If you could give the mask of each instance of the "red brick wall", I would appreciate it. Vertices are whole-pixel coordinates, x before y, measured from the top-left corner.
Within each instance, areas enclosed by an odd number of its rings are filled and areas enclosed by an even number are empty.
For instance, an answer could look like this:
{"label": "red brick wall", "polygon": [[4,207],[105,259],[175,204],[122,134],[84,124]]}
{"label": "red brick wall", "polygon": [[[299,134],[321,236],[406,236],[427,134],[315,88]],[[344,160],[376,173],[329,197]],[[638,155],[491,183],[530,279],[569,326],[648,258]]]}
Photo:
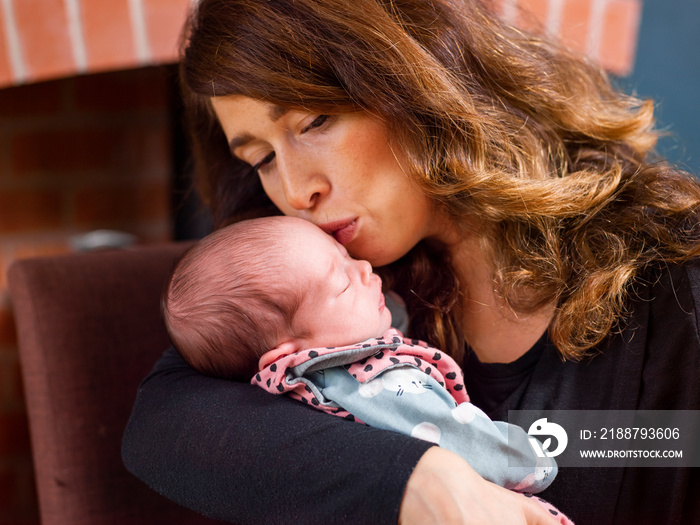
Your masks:
{"label": "red brick wall", "polygon": [[17,258],[70,251],[70,237],[96,229],[116,229],[136,235],[142,243],[165,240],[171,237],[170,201],[171,153],[168,105],[169,81],[168,72],[160,67],[72,78],[0,90],[0,525],[38,524],[31,457],[12,313],[6,287],[6,269]]}
{"label": "red brick wall", "polygon": [[565,45],[584,54],[610,72],[622,76],[630,74],[633,67],[642,7],[642,0],[491,0],[505,19],[522,28],[536,28],[561,40]]}
{"label": "red brick wall", "polygon": [[[197,0],[53,0],[3,0],[0,11],[0,85],[25,83],[90,71],[104,71],[176,60],[178,37],[189,6]],[[642,0],[490,0],[501,10],[507,19],[522,26],[531,26],[533,21],[522,13],[532,11],[536,20],[549,33],[560,38],[572,47],[585,53],[614,73],[624,75],[632,71]]]}
{"label": "red brick wall", "polygon": [[129,68],[172,61],[177,57],[177,44],[181,28],[192,0],[4,0],[0,6],[0,85],[39,81],[88,71],[93,72]]}

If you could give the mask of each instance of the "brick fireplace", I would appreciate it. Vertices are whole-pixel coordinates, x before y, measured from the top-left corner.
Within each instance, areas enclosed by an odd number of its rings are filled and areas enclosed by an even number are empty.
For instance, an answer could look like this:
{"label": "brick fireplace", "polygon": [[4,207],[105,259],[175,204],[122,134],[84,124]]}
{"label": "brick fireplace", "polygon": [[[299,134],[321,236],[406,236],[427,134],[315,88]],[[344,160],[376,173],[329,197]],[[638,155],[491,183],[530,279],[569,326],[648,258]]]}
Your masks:
{"label": "brick fireplace", "polygon": [[130,233],[143,243],[163,241],[173,237],[171,194],[173,164],[170,102],[174,70],[166,67],[150,67],[139,69],[73,77],[0,90],[0,281],[0,524],[22,523],[35,513],[29,447],[12,316],[6,290],[5,275],[8,265],[15,259],[71,251],[73,237],[95,230],[106,229]]}
{"label": "brick fireplace", "polygon": [[[134,235],[139,243],[148,243],[191,236],[199,224],[184,224],[178,206],[184,165],[175,78],[175,66],[178,33],[192,0],[0,0],[0,525],[34,525],[39,522],[33,478],[32,463],[12,312],[6,289],[6,268],[16,259],[71,251],[73,237],[97,229],[119,230]],[[632,69],[642,0],[495,0],[503,16],[524,27],[536,24],[597,60],[614,74],[625,75]]]}

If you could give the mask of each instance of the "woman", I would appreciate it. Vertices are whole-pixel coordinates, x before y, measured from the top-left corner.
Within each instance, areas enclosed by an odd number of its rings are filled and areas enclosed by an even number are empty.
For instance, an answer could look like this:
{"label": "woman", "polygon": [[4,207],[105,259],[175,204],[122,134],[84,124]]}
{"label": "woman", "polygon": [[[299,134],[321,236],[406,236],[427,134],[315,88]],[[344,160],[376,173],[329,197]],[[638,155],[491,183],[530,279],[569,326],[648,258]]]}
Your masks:
{"label": "woman", "polygon": [[[343,244],[353,256],[369,260],[405,300],[411,320],[410,334],[447,350],[463,364],[472,401],[498,420],[514,409],[700,409],[700,345],[695,304],[700,298],[700,270],[694,260],[700,251],[700,188],[693,178],[651,157],[656,138],[651,104],[617,93],[600,71],[558,47],[504,25],[478,0],[203,0],[191,23],[182,63],[182,79],[197,160],[200,189],[218,225],[253,215],[281,213],[313,221]],[[208,515],[239,523],[548,523],[530,501],[482,481],[462,460],[430,444],[358,425],[343,424],[242,384],[223,383],[197,374],[171,348],[142,385],[123,443],[127,468],[166,496]],[[564,469],[543,496],[579,523],[667,523],[700,520],[698,475],[691,469]]]}

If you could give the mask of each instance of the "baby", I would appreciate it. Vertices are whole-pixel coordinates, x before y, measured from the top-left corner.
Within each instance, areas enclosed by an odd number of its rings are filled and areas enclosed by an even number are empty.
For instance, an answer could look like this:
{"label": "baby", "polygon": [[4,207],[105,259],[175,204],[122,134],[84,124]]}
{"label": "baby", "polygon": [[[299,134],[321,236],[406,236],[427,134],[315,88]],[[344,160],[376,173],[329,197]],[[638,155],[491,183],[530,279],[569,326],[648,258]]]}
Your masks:
{"label": "baby", "polygon": [[[557,468],[553,459],[536,453],[526,433],[519,427],[492,420],[470,402],[464,387],[462,371],[450,356],[422,342],[408,339],[392,327],[392,315],[385,301],[381,280],[367,261],[353,259],[341,244],[308,221],[287,217],[270,217],[240,222],[214,232],[187,251],[176,264],[163,300],[163,313],[168,333],[181,354],[196,370],[218,377],[248,380],[274,394],[286,393],[301,401],[332,414],[381,428],[402,432],[432,442],[462,455],[481,476],[506,488],[521,492],[535,493],[545,489],[555,477]],[[542,502],[563,524],[571,521],[546,502]]]}

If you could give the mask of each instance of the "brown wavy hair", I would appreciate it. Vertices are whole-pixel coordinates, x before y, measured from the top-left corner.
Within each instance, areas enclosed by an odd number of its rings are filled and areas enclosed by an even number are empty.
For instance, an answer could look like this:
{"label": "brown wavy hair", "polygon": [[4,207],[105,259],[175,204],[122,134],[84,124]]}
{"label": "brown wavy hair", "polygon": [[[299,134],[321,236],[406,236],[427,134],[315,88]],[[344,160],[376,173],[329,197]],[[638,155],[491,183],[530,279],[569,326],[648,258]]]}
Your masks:
{"label": "brown wavy hair", "polygon": [[[493,265],[495,290],[517,311],[531,311],[552,302],[558,305],[548,331],[564,358],[581,358],[624,320],[626,303],[634,278],[649,264],[684,261],[698,254],[700,186],[693,177],[654,157],[656,139],[652,102],[639,100],[615,89],[603,71],[558,45],[505,24],[480,0],[204,0],[189,21],[183,43],[181,76],[197,163],[199,187],[218,224],[252,215],[276,213],[249,166],[233,158],[209,104],[209,97],[236,94],[320,113],[364,110],[386,122],[392,144],[407,154],[410,176],[460,228],[469,216],[480,218],[482,244]],[[422,242],[406,257],[383,269],[394,287],[407,300],[413,336],[422,338],[460,358],[464,348],[459,287],[445,248]]]}

